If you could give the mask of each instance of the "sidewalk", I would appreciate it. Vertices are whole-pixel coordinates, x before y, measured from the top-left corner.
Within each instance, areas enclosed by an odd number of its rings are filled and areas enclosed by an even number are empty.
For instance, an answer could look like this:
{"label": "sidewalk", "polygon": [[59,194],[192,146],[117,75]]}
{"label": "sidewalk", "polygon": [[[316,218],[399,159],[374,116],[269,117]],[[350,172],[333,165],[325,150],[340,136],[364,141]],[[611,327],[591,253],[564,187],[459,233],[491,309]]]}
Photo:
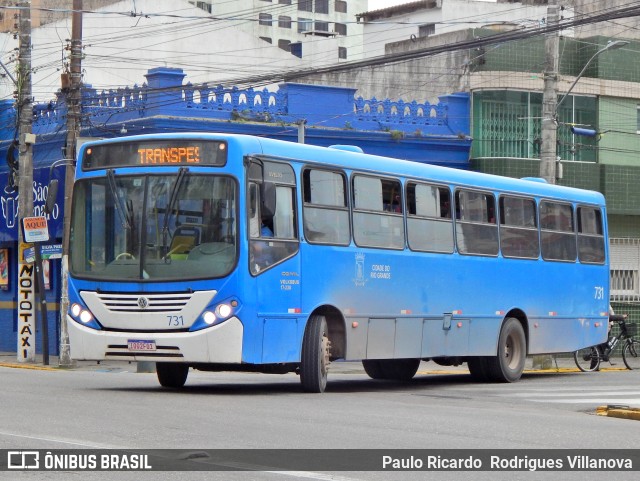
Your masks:
{"label": "sidewalk", "polygon": [[[44,365],[41,353],[37,355],[35,363],[28,363],[18,362],[16,353],[0,352],[0,367],[28,369],[53,370],[100,371],[108,372],[112,371],[141,372],[155,372],[154,362],[146,361],[142,362],[113,360],[97,361],[72,361],[72,366],[60,366],[58,356],[49,356],[49,365]],[[546,362],[542,365],[531,357],[526,359],[525,372],[577,372],[578,370],[571,355],[564,355],[560,357],[544,356]],[[468,374],[466,363],[458,366],[441,366],[432,361],[426,362],[422,361],[418,371],[419,374]],[[331,363],[330,368],[331,374],[364,374],[364,370],[360,361],[337,361]]]}

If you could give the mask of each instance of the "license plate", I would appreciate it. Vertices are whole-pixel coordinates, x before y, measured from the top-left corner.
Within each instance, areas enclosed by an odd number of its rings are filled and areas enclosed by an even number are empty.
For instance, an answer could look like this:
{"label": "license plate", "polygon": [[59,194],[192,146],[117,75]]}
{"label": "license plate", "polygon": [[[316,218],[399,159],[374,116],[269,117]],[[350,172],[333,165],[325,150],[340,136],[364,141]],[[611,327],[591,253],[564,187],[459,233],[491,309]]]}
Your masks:
{"label": "license plate", "polygon": [[128,351],[156,351],[156,345],[155,340],[128,340]]}

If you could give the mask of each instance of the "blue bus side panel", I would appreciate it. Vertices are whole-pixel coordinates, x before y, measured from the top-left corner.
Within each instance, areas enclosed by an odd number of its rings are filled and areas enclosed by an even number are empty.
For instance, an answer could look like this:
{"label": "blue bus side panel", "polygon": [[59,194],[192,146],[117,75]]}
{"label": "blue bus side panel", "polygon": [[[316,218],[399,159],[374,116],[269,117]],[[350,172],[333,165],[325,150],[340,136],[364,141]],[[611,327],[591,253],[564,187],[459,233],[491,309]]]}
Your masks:
{"label": "blue bus side panel", "polygon": [[[511,310],[524,312],[529,339],[529,353],[569,352],[582,346],[596,344],[606,339],[606,329],[602,329],[608,304],[605,299],[593,301],[597,286],[604,287],[606,293],[608,282],[608,269],[606,265],[596,266],[537,260],[508,259],[450,254],[434,254],[362,249],[323,248],[322,261],[319,265],[312,250],[316,247],[302,244],[302,264],[306,277],[302,284],[303,309],[307,312],[325,303],[335,306],[344,313],[347,331],[347,355],[348,359],[404,357],[472,356],[495,355],[501,324]],[[330,277],[332,282],[317,282],[322,277]],[[422,345],[419,354],[415,354],[418,343]],[[314,265],[319,266],[317,272],[309,269]],[[351,325],[354,321],[358,323],[357,329]]]}
{"label": "blue bus side panel", "polygon": [[300,353],[297,340],[298,334],[298,318],[265,318],[264,322],[262,358],[262,363],[298,362],[300,359]]}

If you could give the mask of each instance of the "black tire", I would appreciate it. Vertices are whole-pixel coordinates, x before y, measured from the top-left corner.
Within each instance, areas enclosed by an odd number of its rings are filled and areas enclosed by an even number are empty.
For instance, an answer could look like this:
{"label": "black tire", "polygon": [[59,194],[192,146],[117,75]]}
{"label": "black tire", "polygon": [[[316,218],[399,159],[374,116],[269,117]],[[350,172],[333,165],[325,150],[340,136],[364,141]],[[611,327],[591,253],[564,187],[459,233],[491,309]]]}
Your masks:
{"label": "black tire", "polygon": [[378,380],[380,379],[384,379],[383,371],[379,360],[362,360],[363,367],[366,373],[370,378]]}
{"label": "black tire", "polygon": [[485,357],[486,371],[489,380],[496,382],[515,382],[519,380],[523,372],[526,359],[526,339],[523,327],[519,321],[515,318],[507,318],[503,324],[499,335],[497,356]]}
{"label": "black tire", "polygon": [[590,372],[598,370],[601,361],[601,357],[599,351],[596,346],[592,346],[578,350],[574,352],[574,360],[577,366],[581,371],[586,372]]}
{"label": "black tire", "polygon": [[383,360],[363,360],[363,366],[366,372],[371,378],[376,379],[399,381],[409,381],[414,377],[418,369],[420,363],[420,359],[387,359]]}
{"label": "black tire", "polygon": [[467,359],[467,365],[471,375],[472,379],[479,382],[485,382],[489,380],[487,372],[486,363],[486,357],[472,357]]}
{"label": "black tire", "polygon": [[330,342],[328,336],[327,324],[324,316],[314,315],[309,320],[305,329],[302,347],[302,352],[300,368],[300,377],[302,385],[305,391],[309,392],[320,393],[324,392],[326,387],[328,370],[330,359]]}
{"label": "black tire", "polygon": [[640,370],[640,341],[636,340],[630,340],[625,343],[622,353],[622,356],[624,363],[628,369],[635,370]]}
{"label": "black tire", "polygon": [[189,364],[177,363],[168,363],[158,362],[156,365],[156,372],[160,385],[167,388],[179,388],[183,387],[188,376],[189,368]]}

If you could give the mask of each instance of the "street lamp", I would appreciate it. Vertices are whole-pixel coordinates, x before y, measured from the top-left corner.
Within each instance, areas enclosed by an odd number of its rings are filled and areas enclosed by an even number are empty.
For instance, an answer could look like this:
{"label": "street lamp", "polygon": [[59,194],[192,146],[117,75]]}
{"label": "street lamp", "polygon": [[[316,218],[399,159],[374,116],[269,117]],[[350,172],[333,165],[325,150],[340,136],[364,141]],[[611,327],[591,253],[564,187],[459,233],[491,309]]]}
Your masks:
{"label": "street lamp", "polygon": [[620,48],[629,44],[629,41],[617,40],[615,41],[610,41],[603,47],[599,50],[588,60],[567,91],[563,96],[557,103],[554,115],[554,119],[557,119],[557,113],[560,106],[567,97],[571,92],[579,80],[583,75],[588,67],[594,59],[602,53],[606,51]]}
{"label": "street lamp", "polygon": [[544,81],[541,130],[540,171],[540,177],[551,183],[555,183],[558,175],[557,141],[558,109],[569,95],[594,59],[605,51],[622,47],[629,44],[629,42],[620,40],[610,41],[600,49],[588,60],[567,91],[558,102],[557,81],[557,71],[558,49],[557,37],[548,37],[549,44],[546,49],[546,68],[544,74]]}

